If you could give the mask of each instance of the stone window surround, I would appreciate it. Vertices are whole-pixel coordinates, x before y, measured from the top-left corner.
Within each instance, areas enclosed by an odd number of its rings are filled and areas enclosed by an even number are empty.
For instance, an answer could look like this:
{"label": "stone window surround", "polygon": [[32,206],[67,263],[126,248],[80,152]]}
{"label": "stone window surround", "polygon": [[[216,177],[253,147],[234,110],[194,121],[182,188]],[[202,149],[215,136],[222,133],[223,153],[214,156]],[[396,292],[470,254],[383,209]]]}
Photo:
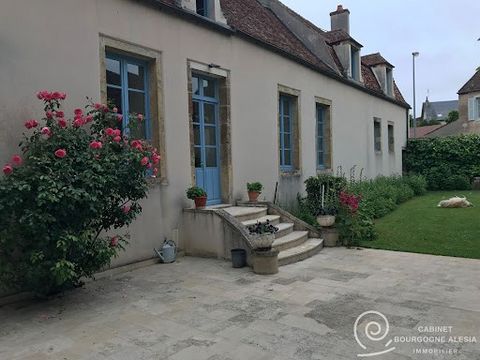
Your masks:
{"label": "stone window surround", "polygon": [[147,61],[149,76],[150,106],[152,145],[157,148],[161,159],[159,166],[159,176],[152,181],[161,185],[168,185],[166,154],[164,106],[163,97],[162,57],[162,53],[156,50],[112,37],[104,34],[100,34],[100,94],[102,103],[107,103],[106,82],[106,51],[125,55]]}
{"label": "stone window surround", "polygon": [[[317,159],[315,159],[317,171],[317,174],[328,173],[332,173],[333,165],[333,158],[332,151],[333,147],[332,124],[332,100],[317,96],[315,96],[315,108],[317,104],[322,106],[326,109],[325,114],[326,134],[323,135],[326,140],[326,150],[325,164],[326,164],[324,168],[318,168]],[[315,136],[315,148],[317,145],[317,132],[318,130],[316,125]]]}
{"label": "stone window surround", "polygon": [[230,204],[233,200],[233,176],[232,157],[231,134],[231,106],[230,87],[231,75],[229,70],[219,67],[213,67],[208,64],[187,58],[187,69],[188,109],[188,113],[191,162],[191,180],[192,184],[196,184],[195,173],[195,161],[194,144],[193,121],[192,81],[192,73],[206,76],[217,79],[219,83],[219,115],[220,137],[220,181],[222,202]]}
{"label": "stone window surround", "polygon": [[277,166],[279,170],[280,176],[284,177],[293,176],[299,177],[302,174],[301,169],[301,125],[300,127],[301,121],[301,91],[278,83],[277,100],[276,104],[277,108],[277,142],[278,140],[277,149],[279,149],[280,140],[279,105],[280,97],[282,94],[291,96],[296,98],[295,120],[293,123],[293,155],[292,159],[293,171],[283,171],[280,165],[280,161],[279,157]]}

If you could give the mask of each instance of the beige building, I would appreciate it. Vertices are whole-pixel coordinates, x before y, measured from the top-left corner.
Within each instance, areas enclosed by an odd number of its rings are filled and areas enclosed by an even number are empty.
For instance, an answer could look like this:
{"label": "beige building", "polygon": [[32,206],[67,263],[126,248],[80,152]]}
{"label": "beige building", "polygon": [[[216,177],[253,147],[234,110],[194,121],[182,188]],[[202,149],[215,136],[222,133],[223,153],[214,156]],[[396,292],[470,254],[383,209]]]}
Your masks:
{"label": "beige building", "polygon": [[477,70],[473,76],[466,82],[458,92],[459,98],[458,103],[459,119],[451,123],[441,127],[429,133],[426,137],[441,137],[465,134],[480,134],[480,70]]}
{"label": "beige building", "polygon": [[332,31],[323,31],[276,0],[3,0],[0,5],[0,41],[2,48],[0,59],[0,156],[5,163],[16,149],[25,119],[39,117],[42,107],[33,95],[40,89],[64,91],[69,95],[64,110],[70,114],[74,107],[84,103],[86,96],[104,101],[108,98],[117,102],[121,110],[144,113],[148,124],[144,134],[160,149],[162,160],[159,176],[151,185],[149,196],[143,203],[143,214],[130,229],[132,244],[116,264],[122,264],[152,257],[152,248],[159,245],[165,237],[173,238],[185,247],[182,237],[183,209],[192,205],[185,197],[185,189],[196,182],[208,191],[210,204],[229,203],[246,198],[246,182],[259,180],[266,186],[261,198],[272,201],[277,182],[279,203],[284,204],[294,201],[297,193],[304,190],[303,181],[310,176],[342,167],[344,171],[355,165],[369,177],[402,173],[402,147],[406,144],[408,106],[393,81],[393,66],[379,54],[361,55],[361,44],[350,35],[349,11],[340,7],[331,14]]}

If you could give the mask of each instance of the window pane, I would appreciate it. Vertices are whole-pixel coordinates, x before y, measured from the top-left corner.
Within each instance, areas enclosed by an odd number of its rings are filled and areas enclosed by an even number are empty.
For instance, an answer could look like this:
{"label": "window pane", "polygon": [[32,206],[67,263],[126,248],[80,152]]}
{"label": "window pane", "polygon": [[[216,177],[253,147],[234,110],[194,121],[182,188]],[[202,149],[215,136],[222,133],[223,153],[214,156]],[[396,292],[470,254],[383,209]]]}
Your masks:
{"label": "window pane", "polygon": [[325,157],[323,152],[319,151],[321,152],[318,152],[317,157],[318,155],[318,164],[319,166],[323,166],[325,164],[324,157]]}
{"label": "window pane", "polygon": [[195,156],[195,167],[198,168],[202,167],[201,162],[201,149],[200,147],[196,147],[194,148]]}
{"label": "window pane", "polygon": [[291,151],[289,150],[284,150],[284,164],[282,164],[286,166],[290,166],[292,165],[291,160]]}
{"label": "window pane", "polygon": [[207,124],[215,124],[216,115],[215,112],[215,105],[213,104],[204,103],[204,122]]}
{"label": "window pane", "polygon": [[205,137],[205,144],[208,145],[216,145],[216,128],[214,127],[210,127],[208,126],[204,127]]}
{"label": "window pane", "polygon": [[107,84],[121,86],[120,66],[120,62],[117,60],[106,58],[106,78]]}
{"label": "window pane", "polygon": [[215,81],[213,80],[202,79],[203,92],[203,96],[215,98],[216,97],[215,90]]}
{"label": "window pane", "polygon": [[194,131],[194,145],[199,145],[201,144],[200,139],[200,126],[198,125],[194,125],[193,129]]}
{"label": "window pane", "polygon": [[291,148],[291,135],[289,134],[284,134],[284,148],[289,149]]}
{"label": "window pane", "polygon": [[318,137],[317,140],[317,150],[319,151],[323,151],[324,149],[324,138],[322,137]]}
{"label": "window pane", "polygon": [[107,97],[108,101],[115,105],[118,109],[119,113],[121,114],[123,113],[122,108],[122,94],[121,89],[113,88],[107,86]]}
{"label": "window pane", "polygon": [[129,91],[129,112],[132,113],[140,114],[144,115],[145,113],[145,94],[131,91]]}
{"label": "window pane", "polygon": [[143,66],[133,64],[129,64],[127,65],[128,77],[128,84],[129,88],[135,89],[144,90],[144,75],[145,71]]}
{"label": "window pane", "polygon": [[192,121],[195,123],[199,123],[199,103],[194,101],[193,104],[193,112],[192,117],[193,115]]}
{"label": "window pane", "polygon": [[290,114],[290,101],[288,99],[284,98],[283,101],[283,115],[285,116],[289,116]]}
{"label": "window pane", "polygon": [[196,0],[196,10],[197,14],[201,15],[202,16],[207,16],[207,12],[206,3],[207,0]]}
{"label": "window pane", "polygon": [[199,81],[198,77],[193,76],[192,79],[192,91],[194,95],[199,95]]}
{"label": "window pane", "polygon": [[290,132],[291,130],[291,124],[290,117],[286,116],[283,119],[283,131],[286,132]]}
{"label": "window pane", "polygon": [[217,149],[215,148],[207,148],[205,149],[206,153],[206,167],[216,167],[217,165]]}

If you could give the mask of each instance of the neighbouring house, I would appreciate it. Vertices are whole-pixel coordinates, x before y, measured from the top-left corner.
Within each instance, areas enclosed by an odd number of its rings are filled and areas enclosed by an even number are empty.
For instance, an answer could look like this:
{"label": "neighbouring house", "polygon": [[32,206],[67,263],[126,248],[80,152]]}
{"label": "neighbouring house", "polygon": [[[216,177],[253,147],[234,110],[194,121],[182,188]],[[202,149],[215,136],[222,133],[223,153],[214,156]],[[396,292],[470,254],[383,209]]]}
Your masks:
{"label": "neighbouring house", "polygon": [[458,100],[441,101],[437,101],[433,102],[429,101],[428,96],[422,105],[421,120],[427,123],[434,121],[444,122],[447,121],[449,113],[452,111],[458,111],[458,107],[459,103]]}
{"label": "neighbouring house", "polygon": [[441,137],[465,134],[473,133],[480,134],[480,70],[477,70],[473,76],[464,84],[458,92],[459,98],[459,105],[458,109],[459,113],[459,119],[438,129],[427,134],[426,137]]}
{"label": "neighbouring house", "polygon": [[[143,203],[143,215],[130,227],[131,244],[114,265],[120,265],[153,257],[153,246],[159,246],[165,237],[176,240],[187,253],[228,257],[228,249],[209,248],[197,239],[225,236],[218,219],[205,221],[204,226],[191,225],[197,215],[183,211],[192,204],[185,197],[185,189],[195,183],[207,190],[209,205],[232,204],[246,197],[246,182],[259,180],[265,187],[261,198],[272,202],[278,182],[277,200],[282,204],[294,203],[297,193],[303,193],[305,179],[318,173],[335,171],[340,165],[345,171],[355,165],[371,178],[380,175],[400,174],[402,170],[402,150],[407,140],[407,118],[409,108],[394,81],[394,67],[378,53],[361,56],[362,45],[350,35],[349,11],[340,6],[330,14],[332,29],[325,32],[276,0],[44,0],[32,1],[2,0],[0,16],[0,39],[2,46],[0,61],[0,124],[0,156],[5,162],[17,148],[25,118],[40,117],[42,105],[33,98],[39,89],[65,91],[68,95],[65,111],[71,114],[74,106],[84,103],[86,96],[102,101],[113,100],[122,113],[135,112],[145,114],[145,136],[159,149],[162,159],[158,178],[151,182],[149,197]],[[212,236],[206,229],[214,223],[218,232]],[[253,218],[237,212],[245,221]]]}

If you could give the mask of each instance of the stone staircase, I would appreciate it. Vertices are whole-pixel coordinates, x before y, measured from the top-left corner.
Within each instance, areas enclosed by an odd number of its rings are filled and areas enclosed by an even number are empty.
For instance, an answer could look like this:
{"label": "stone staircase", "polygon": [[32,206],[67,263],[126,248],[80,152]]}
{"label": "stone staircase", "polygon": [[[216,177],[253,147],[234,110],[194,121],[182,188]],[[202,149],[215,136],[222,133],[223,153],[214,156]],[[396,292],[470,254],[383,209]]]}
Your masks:
{"label": "stone staircase", "polygon": [[275,226],[279,229],[275,236],[276,238],[272,246],[279,251],[278,259],[279,265],[286,265],[309,258],[318,252],[323,248],[323,239],[315,238],[308,238],[309,231],[296,231],[294,228],[294,223],[286,222],[282,222],[280,215],[268,214],[268,207],[258,206],[233,206],[221,209],[232,215],[246,227],[255,224],[259,222],[263,223],[269,220],[271,224]]}

